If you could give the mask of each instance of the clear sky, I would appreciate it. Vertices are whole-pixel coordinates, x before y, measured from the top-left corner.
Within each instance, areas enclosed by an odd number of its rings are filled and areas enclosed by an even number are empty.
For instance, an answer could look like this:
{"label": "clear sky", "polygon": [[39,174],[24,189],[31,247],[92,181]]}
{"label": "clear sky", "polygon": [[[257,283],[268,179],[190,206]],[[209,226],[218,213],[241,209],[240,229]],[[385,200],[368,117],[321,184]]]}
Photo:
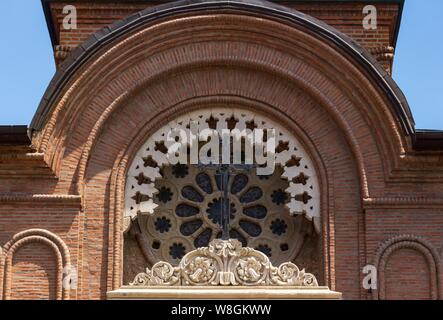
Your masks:
{"label": "clear sky", "polygon": [[[55,71],[52,49],[41,5],[40,0],[1,0],[0,5],[1,18],[0,23],[1,42],[0,59],[0,125],[21,124],[29,124],[43,94]],[[403,17],[394,65],[394,78],[407,97],[415,119],[417,128],[422,129],[443,129],[443,58],[443,0],[406,0],[406,4]]]}

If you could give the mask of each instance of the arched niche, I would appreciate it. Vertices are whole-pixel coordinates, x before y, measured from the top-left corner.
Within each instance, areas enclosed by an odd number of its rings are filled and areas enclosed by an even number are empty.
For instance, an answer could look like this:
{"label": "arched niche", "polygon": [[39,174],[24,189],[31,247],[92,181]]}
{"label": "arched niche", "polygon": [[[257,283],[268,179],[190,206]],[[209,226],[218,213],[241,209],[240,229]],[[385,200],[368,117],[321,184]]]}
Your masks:
{"label": "arched niche", "polygon": [[[378,289],[373,291],[373,298],[382,300],[389,299],[428,299],[436,300],[441,299],[441,293],[440,272],[441,268],[438,254],[431,244],[422,238],[411,235],[404,235],[391,238],[383,243],[378,252],[376,259],[376,264],[378,275]],[[393,280],[403,284],[394,286],[394,290],[390,290],[390,286]],[[415,289],[408,290],[409,285]],[[417,289],[417,292],[412,291]]]}
{"label": "arched niche", "polygon": [[[14,298],[12,290],[17,285],[16,281],[23,281],[32,282],[33,274],[30,274],[34,269],[39,271],[38,278],[36,282],[45,285],[46,280],[49,287],[48,298],[59,300],[69,300],[70,294],[69,286],[65,285],[64,281],[71,271],[71,266],[69,250],[65,243],[56,235],[46,230],[40,229],[30,229],[17,234],[3,247],[4,255],[1,262],[2,292],[2,299],[7,300]],[[39,252],[30,250],[32,248],[37,248],[41,249],[41,253],[45,253],[45,257],[53,259],[51,261],[43,261],[38,257],[33,257]],[[30,259],[26,259],[28,254],[34,256]],[[26,253],[26,256],[21,255],[22,251]],[[43,279],[46,273],[51,273],[46,275],[47,279]],[[48,288],[42,288],[42,293]],[[17,263],[24,264],[17,267]],[[30,298],[36,298],[31,295]],[[26,299],[26,295],[22,297]]]}

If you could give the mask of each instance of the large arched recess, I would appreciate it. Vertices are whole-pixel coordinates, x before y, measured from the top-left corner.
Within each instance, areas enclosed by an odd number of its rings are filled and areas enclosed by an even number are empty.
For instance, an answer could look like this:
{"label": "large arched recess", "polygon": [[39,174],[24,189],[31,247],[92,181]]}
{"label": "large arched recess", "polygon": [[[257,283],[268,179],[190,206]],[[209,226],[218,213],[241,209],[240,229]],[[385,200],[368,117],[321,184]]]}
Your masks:
{"label": "large arched recess", "polygon": [[83,210],[81,215],[79,271],[79,297],[103,298],[108,290],[116,289],[121,285],[122,265],[122,222],[124,185],[127,167],[144,141],[157,129],[179,114],[195,109],[230,105],[254,110],[274,118],[294,132],[316,163],[322,188],[323,250],[325,279],[330,288],[344,292],[344,298],[361,298],[359,271],[366,262],[362,206],[362,199],[369,198],[383,187],[384,176],[410,147],[408,135],[414,129],[407,105],[399,91],[374,60],[350,39],[318,21],[290,9],[265,2],[247,1],[187,1],[169,4],[142,12],[96,33],[67,59],[52,82],[31,126],[33,142],[59,177],[56,193],[77,193],[83,196]]}

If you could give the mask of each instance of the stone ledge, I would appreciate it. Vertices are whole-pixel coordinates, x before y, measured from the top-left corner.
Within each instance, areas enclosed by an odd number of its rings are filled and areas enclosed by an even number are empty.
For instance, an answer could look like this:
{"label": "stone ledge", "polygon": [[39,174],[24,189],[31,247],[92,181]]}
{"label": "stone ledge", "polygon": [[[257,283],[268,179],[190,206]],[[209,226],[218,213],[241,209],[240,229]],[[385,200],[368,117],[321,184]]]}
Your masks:
{"label": "stone ledge", "polygon": [[313,288],[305,287],[226,287],[221,286],[213,287],[210,286],[204,287],[129,287],[125,286],[117,290],[106,293],[108,300],[142,300],[171,299],[175,300],[182,299],[256,299],[258,300],[271,299],[300,300],[339,300],[343,297],[341,293],[332,291],[327,287],[317,287]]}

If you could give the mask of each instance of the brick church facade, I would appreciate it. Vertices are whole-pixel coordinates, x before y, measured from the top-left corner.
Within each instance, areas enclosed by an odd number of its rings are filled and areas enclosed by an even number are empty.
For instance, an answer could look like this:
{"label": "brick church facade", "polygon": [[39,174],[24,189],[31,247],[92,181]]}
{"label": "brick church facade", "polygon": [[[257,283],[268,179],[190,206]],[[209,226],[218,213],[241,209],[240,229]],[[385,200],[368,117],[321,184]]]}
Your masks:
{"label": "brick church facade", "polygon": [[[276,153],[279,160],[275,174],[263,180],[249,172],[234,176],[231,237],[267,255],[275,265],[290,260],[315,275],[320,285],[341,293],[344,299],[443,299],[443,132],[416,129],[408,103],[391,76],[404,1],[264,1],[260,0],[214,1],[197,0],[172,2],[151,0],[68,1],[46,0],[42,1],[53,45],[57,71],[42,99],[31,124],[26,127],[0,127],[0,295],[1,299],[106,299],[108,294],[130,284],[136,275],[161,260],[176,265],[185,254],[217,238],[217,209],[220,204],[219,186],[210,173],[187,165],[169,166],[162,164],[163,130],[187,124],[193,119],[210,128],[258,127],[270,124],[279,128]],[[366,30],[363,26],[363,6],[370,4],[377,8],[377,29]],[[65,5],[74,5],[78,18],[76,29],[64,29]],[[375,289],[363,287],[366,266],[376,267],[377,285]],[[75,285],[65,284],[66,275],[75,271]]]}

